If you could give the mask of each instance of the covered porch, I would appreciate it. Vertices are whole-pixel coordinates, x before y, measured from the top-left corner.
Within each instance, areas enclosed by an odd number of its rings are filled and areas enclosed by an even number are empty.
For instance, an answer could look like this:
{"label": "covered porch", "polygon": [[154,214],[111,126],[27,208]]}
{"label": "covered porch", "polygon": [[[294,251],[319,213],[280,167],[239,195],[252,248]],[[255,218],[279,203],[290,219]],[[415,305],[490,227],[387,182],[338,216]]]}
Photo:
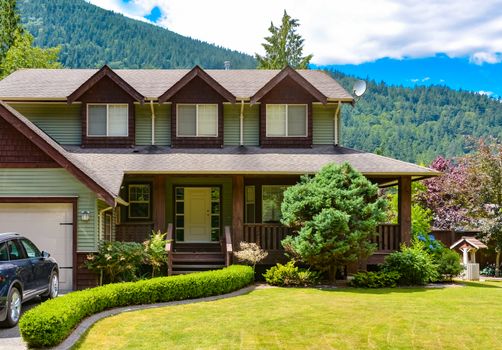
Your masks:
{"label": "covered porch", "polygon": [[[280,242],[289,234],[293,234],[289,228],[280,224],[280,204],[284,189],[300,180],[298,175],[289,175],[217,174],[213,175],[165,174],[129,174],[124,179],[121,189],[121,195],[130,205],[120,207],[118,218],[115,224],[115,239],[122,241],[134,241],[141,242],[146,239],[153,230],[157,231],[168,232],[170,254],[170,273],[180,273],[224,266],[232,262],[231,253],[238,249],[240,241],[255,242],[270,254],[262,263],[268,265],[285,260],[284,251]],[[402,242],[409,242],[411,234],[411,175],[397,177],[367,177],[372,181],[382,186],[397,185],[399,196],[399,222],[395,224],[383,223],[378,226],[378,235],[373,239],[379,250],[363,264],[376,264],[382,262],[385,256],[391,252],[397,250]]]}

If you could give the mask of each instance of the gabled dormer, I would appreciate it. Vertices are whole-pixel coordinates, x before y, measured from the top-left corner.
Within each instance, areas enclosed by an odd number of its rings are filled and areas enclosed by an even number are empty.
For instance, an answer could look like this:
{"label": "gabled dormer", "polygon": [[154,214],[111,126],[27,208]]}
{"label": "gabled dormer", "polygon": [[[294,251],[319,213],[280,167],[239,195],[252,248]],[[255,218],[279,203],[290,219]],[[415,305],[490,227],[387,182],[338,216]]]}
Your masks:
{"label": "gabled dormer", "polygon": [[77,101],[81,102],[82,132],[82,147],[92,147],[115,148],[130,147],[134,146],[135,140],[135,114],[134,102],[143,102],[144,97],[110,68],[105,65],[67,97],[67,102],[72,103]]}
{"label": "gabled dormer", "polygon": [[226,89],[207,73],[203,71],[200,67],[196,66],[191,70],[182,78],[159,97],[159,103],[171,102],[171,143],[172,147],[223,147],[224,126],[223,119],[223,102],[235,103],[235,96]]}
{"label": "gabled dormer", "polygon": [[251,103],[255,103],[260,102],[260,145],[263,147],[312,147],[312,130],[313,129],[312,106],[313,102],[327,103],[327,97],[296,71],[290,67],[286,67],[281,71],[251,97]]}

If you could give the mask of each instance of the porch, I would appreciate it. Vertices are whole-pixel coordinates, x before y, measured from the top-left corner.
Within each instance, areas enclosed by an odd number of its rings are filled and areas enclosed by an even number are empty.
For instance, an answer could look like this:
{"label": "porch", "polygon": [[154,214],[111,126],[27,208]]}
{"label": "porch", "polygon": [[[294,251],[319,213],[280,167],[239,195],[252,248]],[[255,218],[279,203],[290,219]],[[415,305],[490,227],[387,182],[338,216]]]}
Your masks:
{"label": "porch", "polygon": [[[280,203],[282,199],[282,191],[299,180],[299,176],[283,175],[268,176],[236,175],[159,175],[129,175],[124,179],[122,198],[127,198],[129,206],[120,208],[120,218],[115,224],[115,239],[122,241],[135,241],[140,242],[147,239],[152,230],[167,231],[172,242],[169,246],[171,263],[170,272],[177,273],[196,271],[201,269],[221,267],[231,263],[231,252],[237,250],[241,241],[254,242],[270,253],[263,264],[274,264],[286,259],[280,241],[293,232],[280,224]],[[364,263],[375,264],[382,262],[386,255],[398,249],[402,242],[409,242],[411,230],[411,176],[402,176],[397,178],[383,177],[369,179],[381,185],[397,183],[399,196],[399,224],[379,224],[377,231],[378,235],[373,240],[378,246],[377,252]]]}

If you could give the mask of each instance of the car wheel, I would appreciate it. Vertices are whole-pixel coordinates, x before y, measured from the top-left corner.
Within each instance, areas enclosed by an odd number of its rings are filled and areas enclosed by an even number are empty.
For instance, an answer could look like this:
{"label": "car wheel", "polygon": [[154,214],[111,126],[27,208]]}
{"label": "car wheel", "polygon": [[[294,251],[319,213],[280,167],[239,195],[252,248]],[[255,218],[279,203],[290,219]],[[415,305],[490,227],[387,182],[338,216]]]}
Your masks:
{"label": "car wheel", "polygon": [[49,282],[49,288],[46,294],[45,294],[41,296],[44,300],[48,299],[52,299],[57,297],[59,293],[59,280],[58,275],[56,272],[52,272]]}
{"label": "car wheel", "polygon": [[21,313],[22,298],[18,288],[12,287],[9,293],[7,300],[7,315],[5,320],[1,324],[2,326],[11,327],[15,326],[18,323]]}

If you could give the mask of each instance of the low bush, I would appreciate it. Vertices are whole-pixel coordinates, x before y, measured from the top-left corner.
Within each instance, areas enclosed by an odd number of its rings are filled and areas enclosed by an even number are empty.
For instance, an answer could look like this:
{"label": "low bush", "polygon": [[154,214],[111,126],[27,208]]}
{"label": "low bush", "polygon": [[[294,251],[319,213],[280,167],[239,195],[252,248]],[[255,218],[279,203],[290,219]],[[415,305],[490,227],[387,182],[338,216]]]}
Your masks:
{"label": "low bush", "polygon": [[294,261],[290,261],[284,265],[279,263],[266,271],[263,275],[267,283],[271,285],[280,286],[306,286],[316,284],[320,278],[320,273],[306,269],[301,269],[295,265]]}
{"label": "low bush", "polygon": [[240,242],[240,250],[235,252],[234,255],[238,260],[252,266],[254,270],[257,263],[258,263],[264,259],[268,256],[268,252],[260,248],[256,243]]}
{"label": "low bush", "polygon": [[386,257],[383,266],[383,271],[388,272],[396,271],[401,275],[397,284],[404,285],[424,285],[432,281],[436,281],[438,277],[437,266],[434,262],[432,257],[428,252],[424,250],[424,244],[420,241],[414,240],[411,246],[403,245],[400,251],[392,253]]}
{"label": "low bush", "polygon": [[380,288],[391,287],[393,288],[397,286],[397,283],[401,276],[398,272],[394,271],[387,272],[383,271],[377,272],[361,272],[354,275],[352,280],[350,281],[350,285],[354,287],[365,288]]}
{"label": "low bush", "polygon": [[234,265],[224,269],[169,277],[161,277],[135,282],[127,282],[107,285],[81,291],[73,292],[61,297],[47,301],[28,311],[22,316],[19,325],[21,335],[30,347],[47,347],[54,346],[62,342],[84,318],[110,308],[142,304],[147,304],[204,297],[228,293],[241,288],[253,282],[254,278],[254,273],[251,267],[238,265]]}
{"label": "low bush", "polygon": [[463,267],[460,261],[460,255],[454,251],[449,249],[446,247],[439,252],[433,255],[433,258],[437,266],[438,277],[442,280],[447,280],[451,281],[455,277],[459,275],[463,271]]}

